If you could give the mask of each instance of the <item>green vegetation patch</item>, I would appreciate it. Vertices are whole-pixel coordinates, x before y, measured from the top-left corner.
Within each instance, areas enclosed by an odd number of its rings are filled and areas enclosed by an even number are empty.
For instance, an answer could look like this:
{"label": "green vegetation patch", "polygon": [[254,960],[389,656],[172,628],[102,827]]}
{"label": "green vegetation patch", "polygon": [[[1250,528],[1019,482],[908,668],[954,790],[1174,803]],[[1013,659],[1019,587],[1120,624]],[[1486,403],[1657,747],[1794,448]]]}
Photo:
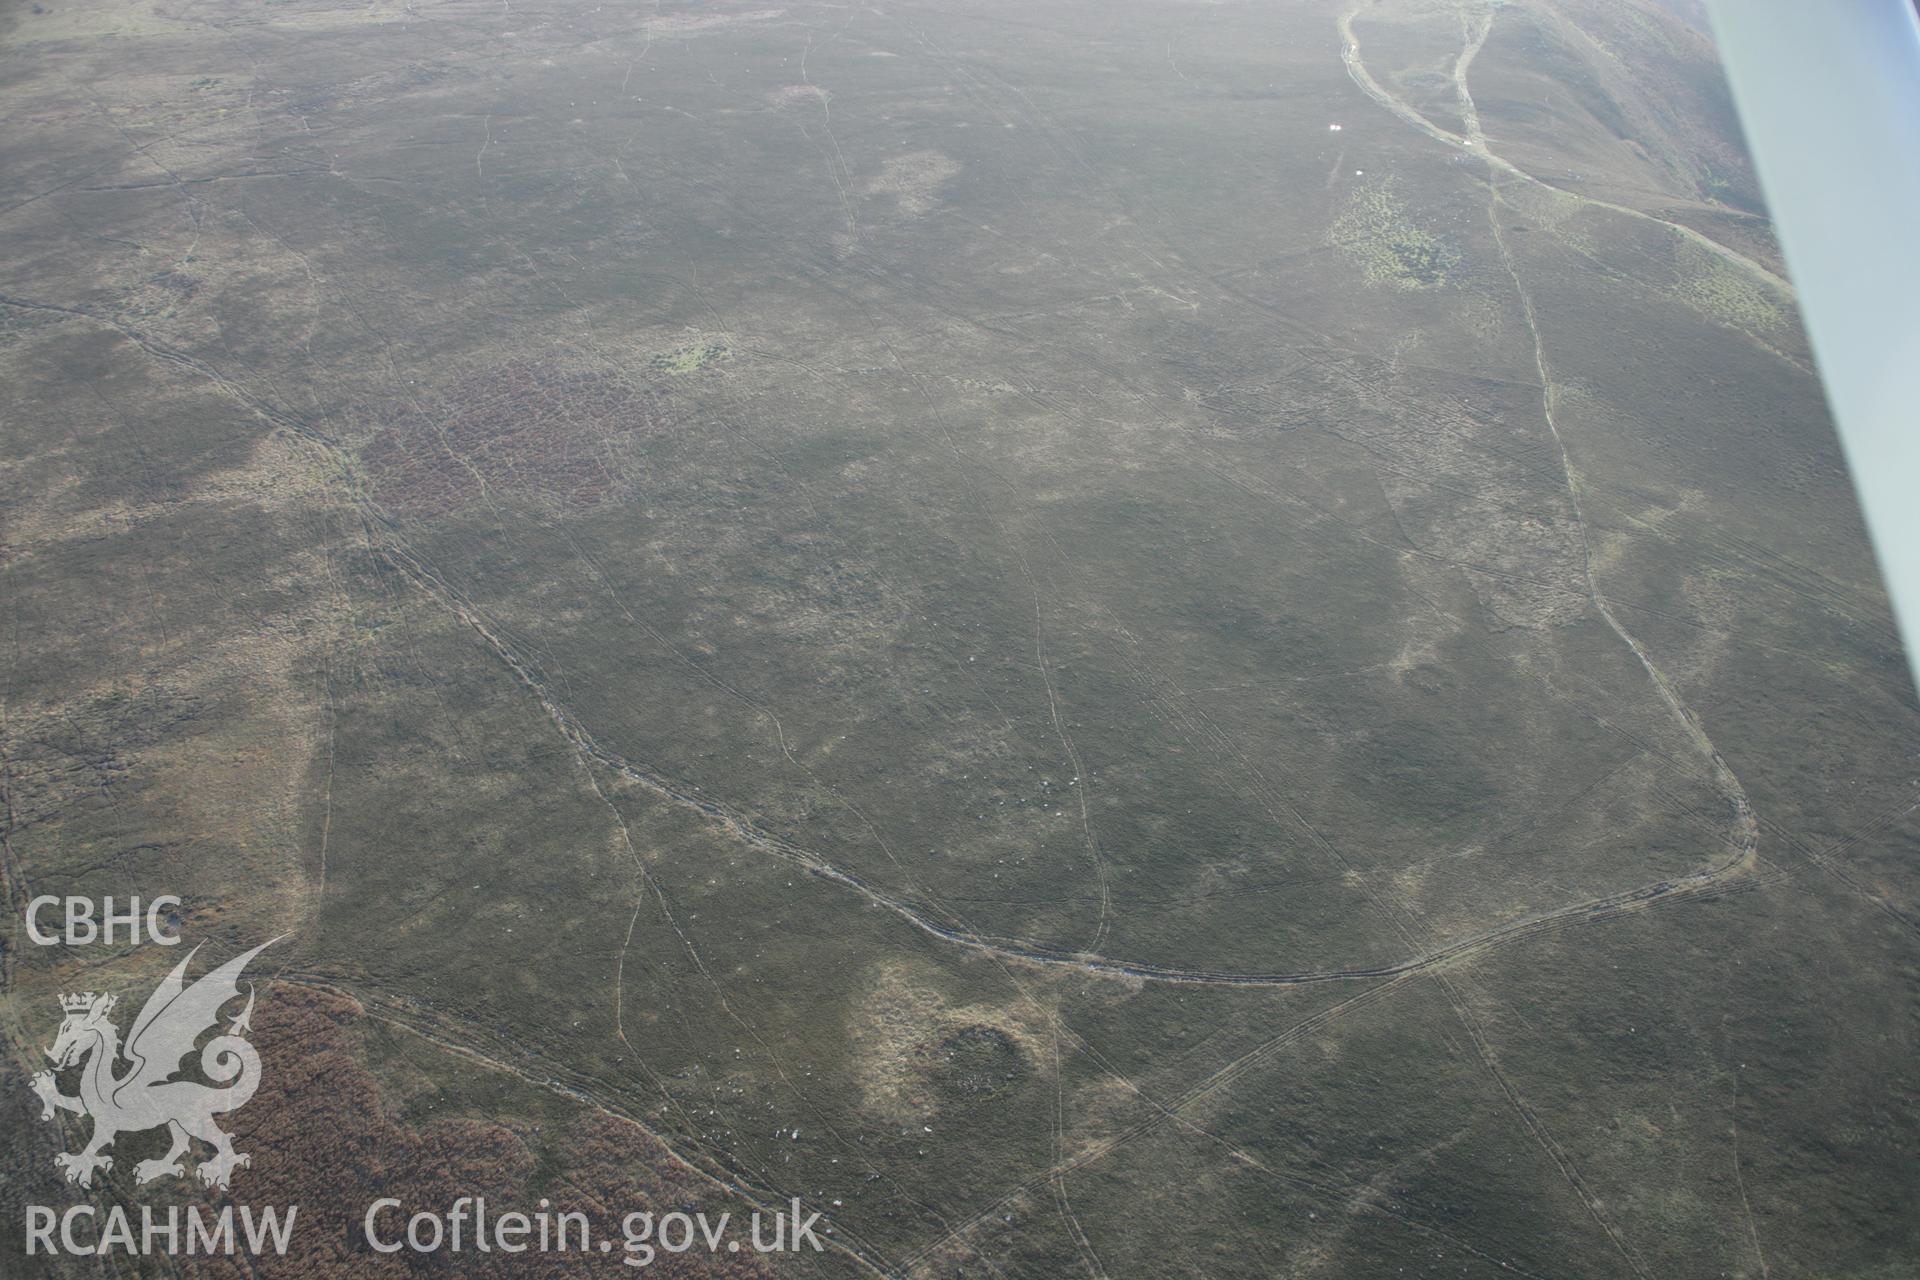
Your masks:
{"label": "green vegetation patch", "polygon": [[1675,292],[1679,298],[1700,313],[1722,324],[1762,336],[1776,333],[1788,323],[1787,303],[1778,290],[1705,247],[1683,238],[1677,250]]}
{"label": "green vegetation patch", "polygon": [[1441,287],[1460,259],[1459,251],[1448,242],[1419,227],[1390,182],[1376,182],[1358,189],[1331,228],[1330,242],[1358,264],[1369,284],[1405,290],[1423,290]]}
{"label": "green vegetation patch", "polygon": [[730,355],[730,351],[723,343],[703,342],[677,348],[670,352],[658,353],[652,357],[651,366],[654,370],[674,376],[682,376],[697,372]]}

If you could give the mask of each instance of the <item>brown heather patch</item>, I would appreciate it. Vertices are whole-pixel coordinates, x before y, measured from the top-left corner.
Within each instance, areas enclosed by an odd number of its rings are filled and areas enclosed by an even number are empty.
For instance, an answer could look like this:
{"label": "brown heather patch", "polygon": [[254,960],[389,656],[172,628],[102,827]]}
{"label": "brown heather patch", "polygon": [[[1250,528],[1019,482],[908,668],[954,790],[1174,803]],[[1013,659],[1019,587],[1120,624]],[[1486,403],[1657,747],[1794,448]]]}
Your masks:
{"label": "brown heather patch", "polygon": [[[611,1259],[618,1260],[621,1219],[635,1211],[731,1210],[744,1227],[740,1205],[716,1203],[714,1190],[648,1132],[629,1122],[584,1107],[551,1147],[558,1164],[543,1165],[522,1128],[470,1117],[412,1123],[401,1116],[361,1051],[362,1005],[342,995],[283,982],[262,993],[254,1035],[266,1069],[256,1097],[231,1119],[236,1146],[255,1160],[234,1178],[235,1203],[300,1206],[287,1255],[248,1259],[181,1259],[184,1275],[222,1280],[380,1280],[426,1273],[501,1278],[607,1275]],[[458,1196],[485,1196],[489,1215],[535,1211],[542,1197],[553,1202],[550,1212],[579,1211],[589,1216],[593,1240],[614,1240],[615,1254],[478,1252],[382,1255],[361,1243],[359,1227],[368,1204],[379,1197],[398,1197],[406,1214],[423,1210],[444,1214]],[[753,1255],[709,1255],[703,1251],[659,1256],[647,1273],[670,1277],[748,1277],[768,1274]],[[447,1058],[450,1073],[473,1070]]]}
{"label": "brown heather patch", "polygon": [[567,508],[590,507],[608,498],[622,482],[628,441],[664,426],[664,413],[656,398],[610,374],[561,369],[549,363],[521,359],[454,382],[435,399],[423,399],[380,430],[360,452],[377,500],[395,513],[428,517],[487,497],[541,501]]}

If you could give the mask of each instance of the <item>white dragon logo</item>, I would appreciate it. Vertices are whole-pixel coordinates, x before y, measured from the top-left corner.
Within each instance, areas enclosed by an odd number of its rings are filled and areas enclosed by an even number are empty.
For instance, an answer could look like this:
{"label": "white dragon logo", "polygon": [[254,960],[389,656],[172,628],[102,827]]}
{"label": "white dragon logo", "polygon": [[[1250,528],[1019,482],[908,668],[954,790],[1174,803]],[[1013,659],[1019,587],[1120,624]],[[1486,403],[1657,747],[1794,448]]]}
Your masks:
{"label": "white dragon logo", "polygon": [[[216,1085],[173,1079],[203,1033],[216,1025],[222,1007],[239,996],[238,979],[243,967],[277,938],[232,959],[188,986],[183,978],[198,946],[154,990],[135,1020],[123,1049],[116,1026],[108,1019],[117,997],[90,992],[60,997],[66,1017],[48,1054],[60,1070],[85,1061],[77,1097],[60,1094],[53,1072],[41,1071],[31,1081],[50,1121],[60,1109],[92,1118],[92,1136],[82,1151],[54,1156],[69,1182],[90,1187],[95,1170],[109,1171],[114,1161],[101,1152],[121,1134],[167,1126],[172,1144],[162,1159],[140,1161],[135,1168],[136,1183],[186,1174],[181,1159],[194,1137],[214,1147],[215,1154],[197,1165],[198,1179],[207,1186],[227,1189],[234,1168],[250,1165],[250,1157],[234,1150],[231,1138],[214,1124],[213,1115],[234,1112],[253,1096],[261,1076],[260,1056],[243,1037],[249,1029],[255,999],[250,985],[246,1005],[225,1033],[208,1041],[199,1054],[201,1072]],[[132,1065],[121,1075],[113,1072],[122,1057]]]}

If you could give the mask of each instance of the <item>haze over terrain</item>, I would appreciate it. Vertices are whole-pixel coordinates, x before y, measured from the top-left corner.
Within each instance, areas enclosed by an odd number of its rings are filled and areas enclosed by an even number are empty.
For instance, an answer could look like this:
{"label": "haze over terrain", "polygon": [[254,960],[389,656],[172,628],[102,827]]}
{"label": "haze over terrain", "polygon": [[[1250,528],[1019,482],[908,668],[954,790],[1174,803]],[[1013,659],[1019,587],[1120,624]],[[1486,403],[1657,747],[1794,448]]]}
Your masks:
{"label": "haze over terrain", "polygon": [[[354,1248],[346,1228],[373,1198],[581,1207],[608,1233],[630,1209],[821,1210],[825,1253],[663,1258],[665,1274],[946,1277],[1905,1277],[1920,1269],[1914,1176],[1920,1132],[1920,713],[1758,189],[1698,7],[1689,0],[883,0],[859,6],[775,0],[43,0],[0,10],[0,777],[5,886],[1,1274],[406,1277],[426,1264]],[[71,991],[120,991],[129,1013],[185,951],[28,943],[29,900],[179,895],[179,930],[207,965],[284,934],[255,964],[262,1089],[228,1126],[254,1160],[226,1194],[185,1178],[135,1186],[140,1137],[85,1191],[54,1166],[85,1128],[44,1121],[32,1088]],[[24,1259],[22,1205],[293,1202],[311,1223],[285,1258]],[[441,1261],[444,1275],[611,1275],[604,1256]]]}

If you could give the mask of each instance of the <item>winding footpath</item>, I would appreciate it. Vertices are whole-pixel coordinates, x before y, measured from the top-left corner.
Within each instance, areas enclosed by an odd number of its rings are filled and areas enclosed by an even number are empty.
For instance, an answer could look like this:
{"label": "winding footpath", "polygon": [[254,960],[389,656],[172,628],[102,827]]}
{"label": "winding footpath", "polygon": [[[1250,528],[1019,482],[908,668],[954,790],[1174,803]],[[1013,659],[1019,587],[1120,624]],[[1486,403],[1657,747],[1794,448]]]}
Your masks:
{"label": "winding footpath", "polygon": [[[1475,155],[1497,172],[1589,206],[1658,225],[1726,261],[1790,298],[1795,294],[1790,283],[1755,260],[1687,226],[1626,206],[1564,189],[1534,176],[1492,151],[1470,106],[1465,118],[1472,136],[1465,136],[1443,128],[1392,95],[1374,77],[1361,59],[1360,47],[1352,23],[1377,0],[1359,0],[1337,18],[1342,42],[1341,58],[1351,79],[1368,97],[1406,123],[1442,144]],[[1484,28],[1477,41],[1464,51],[1454,67],[1456,87],[1464,84],[1465,69],[1486,39]]]}

